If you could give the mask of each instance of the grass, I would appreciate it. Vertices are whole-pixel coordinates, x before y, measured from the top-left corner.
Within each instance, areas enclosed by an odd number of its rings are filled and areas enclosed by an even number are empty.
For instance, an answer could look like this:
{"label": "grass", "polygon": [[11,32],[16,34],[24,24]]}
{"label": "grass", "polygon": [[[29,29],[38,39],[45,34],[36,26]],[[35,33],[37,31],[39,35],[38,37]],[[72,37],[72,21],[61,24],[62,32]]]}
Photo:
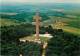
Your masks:
{"label": "grass", "polygon": [[[56,28],[55,26],[56,29],[62,29],[66,32],[68,32],[76,35],[80,35],[80,29],[76,27],[69,26],[67,25],[68,26],[62,25],[64,26],[59,25],[58,24]],[[53,26],[52,24],[53,28],[54,28],[54,24]]]}
{"label": "grass", "polygon": [[62,18],[62,17],[58,19],[57,18],[59,17],[51,17],[55,20],[60,20],[60,24],[59,22],[54,23],[56,22],[52,22],[52,24],[51,24],[53,28],[58,28],[56,29],[61,28],[66,32],[68,32],[76,35],[80,35],[80,18],[79,17],[75,18]]}
{"label": "grass", "polygon": [[20,24],[16,22],[18,21],[11,19],[0,18],[0,26],[6,26],[15,25]]}
{"label": "grass", "polygon": [[64,31],[75,34],[76,35],[80,35],[80,29],[72,27],[66,26],[62,28]]}

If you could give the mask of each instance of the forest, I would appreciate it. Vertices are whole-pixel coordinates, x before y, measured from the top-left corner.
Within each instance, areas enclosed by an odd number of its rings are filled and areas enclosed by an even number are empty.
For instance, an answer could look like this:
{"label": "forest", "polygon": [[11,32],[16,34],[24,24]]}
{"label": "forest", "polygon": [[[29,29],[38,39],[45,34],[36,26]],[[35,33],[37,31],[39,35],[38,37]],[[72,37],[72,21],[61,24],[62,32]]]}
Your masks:
{"label": "forest", "polygon": [[[24,43],[25,42],[21,42],[20,43],[19,38],[23,38],[22,37],[30,35],[35,33],[35,32],[34,28],[35,29],[34,25],[28,24],[20,24],[22,25],[14,26],[7,26],[1,27],[1,42],[0,40],[1,44],[1,55],[6,56],[4,55],[9,56],[18,56],[19,54],[23,54],[23,56],[41,56],[42,52],[42,48],[43,49],[41,44],[31,42],[27,41]],[[40,27],[41,31],[40,29],[40,33],[44,34],[46,31],[53,35],[53,39],[52,37],[48,42],[48,45],[46,49],[46,56],[76,56],[74,55],[79,56],[80,55],[79,51],[80,53],[80,36],[77,36],[70,33],[65,32],[61,29],[54,29],[50,26],[46,27]]]}

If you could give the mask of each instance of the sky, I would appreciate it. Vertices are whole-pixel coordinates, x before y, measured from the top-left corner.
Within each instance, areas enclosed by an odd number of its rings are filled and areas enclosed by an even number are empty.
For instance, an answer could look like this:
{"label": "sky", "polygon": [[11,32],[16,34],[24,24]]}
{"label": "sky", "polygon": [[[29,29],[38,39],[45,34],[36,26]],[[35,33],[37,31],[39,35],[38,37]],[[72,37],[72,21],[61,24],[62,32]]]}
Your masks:
{"label": "sky", "polygon": [[0,3],[80,3],[80,0],[0,0]]}

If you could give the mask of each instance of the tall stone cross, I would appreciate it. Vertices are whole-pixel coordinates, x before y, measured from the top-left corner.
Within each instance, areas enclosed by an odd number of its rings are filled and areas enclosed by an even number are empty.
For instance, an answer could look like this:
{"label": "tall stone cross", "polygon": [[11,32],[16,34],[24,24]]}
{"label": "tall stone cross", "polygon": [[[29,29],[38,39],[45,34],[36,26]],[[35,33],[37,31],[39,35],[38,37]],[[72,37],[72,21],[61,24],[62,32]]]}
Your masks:
{"label": "tall stone cross", "polygon": [[39,14],[39,11],[36,11],[36,14],[33,19],[35,20],[36,32],[36,36],[35,40],[40,40],[39,36],[39,32],[40,22],[41,18]]}

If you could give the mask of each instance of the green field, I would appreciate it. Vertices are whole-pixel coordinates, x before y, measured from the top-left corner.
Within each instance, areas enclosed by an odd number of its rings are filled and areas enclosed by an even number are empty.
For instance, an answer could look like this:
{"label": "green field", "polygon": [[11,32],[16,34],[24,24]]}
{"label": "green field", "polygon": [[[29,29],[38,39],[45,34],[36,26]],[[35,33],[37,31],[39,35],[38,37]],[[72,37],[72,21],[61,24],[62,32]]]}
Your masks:
{"label": "green field", "polygon": [[0,18],[0,23],[1,21],[0,26],[7,26],[14,25],[18,25],[19,24],[17,20],[13,19],[15,20],[9,19],[2,18],[1,20]]}

